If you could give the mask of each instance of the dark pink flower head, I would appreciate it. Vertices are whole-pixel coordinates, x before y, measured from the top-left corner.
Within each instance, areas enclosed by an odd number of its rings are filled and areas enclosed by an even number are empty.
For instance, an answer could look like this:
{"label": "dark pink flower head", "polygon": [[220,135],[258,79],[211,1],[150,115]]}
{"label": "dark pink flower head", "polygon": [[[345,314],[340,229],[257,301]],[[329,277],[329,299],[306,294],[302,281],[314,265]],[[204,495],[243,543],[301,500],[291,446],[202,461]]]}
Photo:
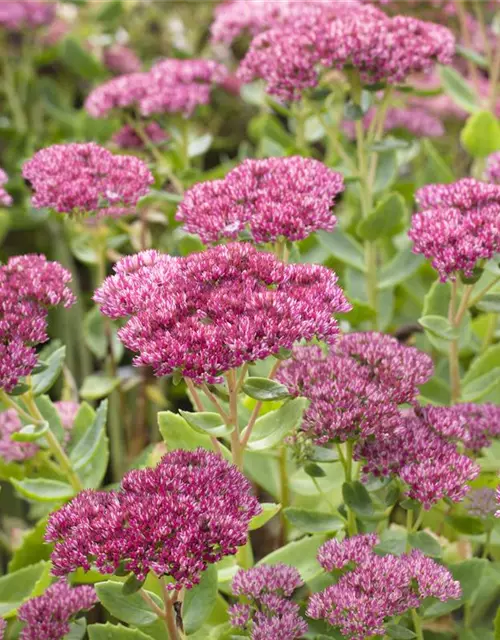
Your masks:
{"label": "dark pink flower head", "polygon": [[10,31],[20,31],[24,29],[35,28],[47,25],[51,23],[55,16],[56,4],[55,2],[39,0],[3,0],[0,3],[0,26]]}
{"label": "dark pink flower head", "polygon": [[338,334],[338,325],[332,314],[348,311],[350,307],[337,283],[337,276],[325,267],[307,264],[283,264],[272,254],[260,252],[248,243],[236,243],[216,247],[181,258],[174,258],[154,252],[146,252],[118,263],[115,276],[108,277],[93,298],[101,305],[101,312],[112,318],[133,316],[119,332],[119,337],[126,347],[138,354],[134,361],[137,366],[152,366],[157,376],[169,375],[175,371],[198,382],[218,382],[222,373],[243,364],[278,354],[281,349],[290,349],[296,341],[316,338],[332,342]]}
{"label": "dark pink flower head", "polygon": [[18,619],[26,624],[19,634],[20,640],[62,640],[70,631],[70,624],[79,612],[90,610],[98,601],[94,587],[90,586],[78,586],[73,588],[64,580],[60,580],[52,585],[40,596],[27,601],[18,608]]}
{"label": "dark pink flower head", "polygon": [[[441,120],[425,109],[421,107],[414,107],[411,106],[402,108],[392,108],[388,109],[384,124],[384,131],[391,131],[395,129],[404,129],[417,137],[441,137],[444,133],[444,128]],[[342,122],[342,127],[347,136],[354,140],[356,137],[354,121],[346,121]],[[368,129],[375,115],[375,110],[371,109],[363,119],[363,128]]]}
{"label": "dark pink flower head", "polygon": [[461,423],[463,431],[458,437],[464,444],[467,449],[478,452],[483,448],[491,446],[491,439],[500,437],[500,406],[493,404],[484,404],[464,403],[455,405],[449,408],[434,408],[434,411],[449,411],[455,420]]}
{"label": "dark pink flower head", "polygon": [[190,116],[197,106],[209,103],[213,86],[222,83],[228,75],[228,71],[226,67],[211,60],[197,59],[166,59],[154,64],[149,73],[149,80],[144,97],[140,100],[140,111],[142,115],[147,116],[164,113],[180,113],[186,117]]}
{"label": "dark pink flower head", "polygon": [[94,143],[55,145],[41,150],[23,166],[23,176],[30,182],[34,192],[32,200],[34,206],[39,208],[48,207],[62,213],[75,214],[84,214],[91,213],[101,217],[106,216],[117,217],[133,213],[140,198],[148,193],[150,185],[154,182],[153,176],[144,162],[134,156],[114,155],[104,148]]}
{"label": "dark pink flower head", "polygon": [[103,118],[108,116],[112,110],[133,107],[137,107],[141,99],[144,97],[150,78],[148,73],[135,72],[119,76],[105,82],[97,87],[90,93],[85,102],[85,109],[93,118]]}
{"label": "dark pink flower head", "polygon": [[375,534],[361,534],[340,541],[333,539],[328,541],[321,546],[318,552],[318,561],[325,570],[330,572],[336,569],[338,570],[343,569],[349,565],[358,565],[364,563],[373,553],[373,549],[379,542],[379,537]]}
{"label": "dark pink flower head", "polygon": [[419,408],[414,415],[408,414],[402,417],[401,425],[397,428],[390,438],[366,440],[358,445],[355,452],[355,458],[364,460],[363,472],[380,476],[397,475],[408,485],[407,495],[421,503],[425,509],[429,509],[440,500],[446,497],[455,502],[461,501],[471,487],[467,484],[478,475],[480,468],[473,460],[458,451],[456,444],[449,439],[455,440],[462,433],[463,423],[456,415],[453,408],[434,407],[423,409]]}
{"label": "dark pink flower head", "polygon": [[420,253],[432,261],[432,265],[438,272],[442,281],[456,277],[456,272],[463,270],[466,276],[470,276],[478,260],[491,258],[500,248],[500,186],[482,182],[468,177],[451,184],[443,184],[427,185],[416,192],[416,199],[421,210],[413,216],[409,237],[413,240],[415,253]]}
{"label": "dark pink flower head", "polygon": [[491,182],[496,183],[500,185],[500,151],[490,155],[487,160],[486,173],[486,178]]}
{"label": "dark pink flower head", "polygon": [[232,626],[239,628],[247,628],[251,625],[251,639],[256,640],[295,640],[307,632],[307,625],[299,615],[299,608],[297,604],[287,599],[298,588],[304,584],[299,572],[294,568],[281,563],[274,565],[261,565],[248,570],[241,570],[237,573],[232,582],[232,593],[237,596],[244,596],[251,604],[237,604],[229,608],[229,613]]}
{"label": "dark pink flower head", "polygon": [[[417,551],[401,556],[387,555],[381,558],[368,548],[352,570],[348,570],[342,575],[337,583],[320,592],[312,595],[308,604],[307,615],[315,619],[323,619],[336,628],[349,640],[364,640],[368,637],[386,635],[385,625],[393,616],[400,616],[410,609],[418,608],[425,598],[434,597],[443,601],[460,598],[461,594],[460,584],[453,580],[451,573],[444,567]],[[338,545],[349,545],[351,539],[347,539]],[[346,558],[351,554],[345,552]]]}
{"label": "dark pink flower head", "polygon": [[414,403],[418,394],[418,387],[429,379],[433,372],[432,360],[425,354],[412,347],[407,347],[388,335],[373,333],[355,333],[343,335],[327,354],[316,346],[296,348],[292,359],[282,364],[276,378],[288,387],[291,394],[309,398],[311,402],[304,415],[302,430],[312,438],[316,444],[325,444],[332,441],[344,441],[360,437],[365,438],[374,434],[390,434],[401,424],[401,417],[398,405],[404,403]]}
{"label": "dark pink flower head", "polygon": [[112,72],[116,74],[132,74],[141,71],[141,62],[136,53],[130,47],[122,45],[116,44],[103,49],[103,61],[105,66]]}
{"label": "dark pink flower head", "polygon": [[44,342],[48,339],[46,330],[48,309],[56,305],[71,306],[76,300],[67,285],[72,275],[57,262],[50,262],[42,255],[29,254],[10,258],[5,265],[0,266],[0,387],[9,392],[15,387],[20,377],[30,374],[36,364],[37,358],[34,346]]}
{"label": "dark pink flower head", "polygon": [[12,203],[12,198],[8,192],[4,189],[3,185],[8,182],[8,177],[6,173],[0,167],[0,206],[9,207]]}
{"label": "dark pink flower head", "polygon": [[[138,134],[134,128],[130,125],[124,125],[118,132],[113,135],[112,140],[118,147],[125,149],[144,149],[145,145],[144,141]],[[169,137],[168,133],[158,124],[155,121],[144,125],[144,133],[153,145],[157,145],[166,141]]]}
{"label": "dark pink flower head", "polygon": [[38,450],[38,446],[30,442],[17,442],[11,439],[11,435],[19,431],[23,426],[19,419],[15,410],[11,409],[0,413],[0,458],[7,462],[18,461],[23,461],[34,456]]}
{"label": "dark pink flower head", "polygon": [[247,160],[227,174],[224,179],[200,183],[188,190],[177,212],[176,219],[183,222],[186,230],[199,235],[205,243],[216,242],[225,238],[237,239],[242,232],[248,231],[256,243],[272,242],[283,238],[293,241],[301,240],[320,228],[331,232],[337,221],[331,212],[336,198],[344,187],[343,177],[317,160],[294,156],[285,158],[271,158],[263,160]]}
{"label": "dark pink flower head", "polygon": [[202,573],[208,565],[237,552],[237,548],[245,544],[249,521],[262,510],[251,490],[251,485],[238,469],[215,454],[202,449],[194,451],[174,451],[164,456],[157,467],[131,471],[124,477],[120,490],[108,492],[83,491],[70,503],[50,515],[46,532],[46,541],[56,542],[52,557],[55,575],[65,575],[79,567],[87,571],[94,565],[101,573],[114,573],[122,565],[142,580],[151,571],[159,576],[166,575],[173,577],[168,589],[190,588],[199,582]]}

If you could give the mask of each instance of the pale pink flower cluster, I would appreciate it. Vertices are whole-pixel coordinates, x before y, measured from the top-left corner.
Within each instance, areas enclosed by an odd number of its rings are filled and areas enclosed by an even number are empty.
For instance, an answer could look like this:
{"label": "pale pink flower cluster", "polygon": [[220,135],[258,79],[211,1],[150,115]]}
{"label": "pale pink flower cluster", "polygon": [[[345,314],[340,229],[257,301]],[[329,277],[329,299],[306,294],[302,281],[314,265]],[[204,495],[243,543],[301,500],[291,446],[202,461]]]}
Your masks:
{"label": "pale pink flower cluster", "polygon": [[2,186],[8,182],[8,177],[6,173],[0,167],[0,205],[6,207],[10,206],[12,203],[12,198],[8,192]]}
{"label": "pale pink flower cluster", "polygon": [[2,0],[0,3],[0,26],[10,31],[20,31],[24,29],[31,29],[50,24],[53,20],[55,16],[56,5],[55,2],[40,0]]}
{"label": "pale pink flower cluster", "polygon": [[338,334],[338,325],[332,314],[349,311],[350,307],[337,283],[337,275],[323,266],[308,264],[283,264],[272,254],[261,252],[248,243],[232,243],[182,257],[171,257],[151,250],[121,260],[115,267],[116,275],[107,278],[94,297],[104,315],[114,318],[132,316],[118,334],[125,346],[138,354],[133,361],[138,366],[152,366],[156,375],[163,376],[176,372],[200,382],[219,382],[224,372],[250,362],[278,354],[283,349],[290,349],[296,341],[316,338],[332,342]]}
{"label": "pale pink flower cluster", "polygon": [[158,62],[147,72],[130,74],[119,76],[99,86],[91,92],[86,101],[85,108],[92,117],[99,118],[106,117],[112,110],[133,107],[143,116],[166,113],[179,113],[186,117],[190,116],[197,106],[209,103],[213,86],[222,83],[229,73],[224,66],[211,60],[197,59],[182,60],[178,59],[166,59]]}
{"label": "pale pink flower cluster", "polygon": [[110,71],[116,74],[129,74],[139,72],[141,69],[141,62],[136,53],[130,47],[117,44],[104,48],[103,55],[103,63]]}
{"label": "pale pink flower cluster", "polygon": [[500,185],[486,183],[470,178],[465,178],[451,184],[433,184],[423,187],[417,191],[416,198],[420,211],[413,216],[409,236],[414,242],[413,252],[422,254],[432,261],[432,265],[438,272],[441,280],[455,279],[458,272],[463,271],[466,276],[471,276],[474,268],[479,260],[489,259],[500,250]]}
{"label": "pale pink flower cluster", "polygon": [[107,216],[116,217],[133,213],[140,198],[147,194],[154,181],[153,176],[144,162],[134,156],[114,155],[104,148],[94,143],[54,145],[38,152],[23,167],[23,176],[30,183],[34,193],[32,200],[33,205],[38,208],[47,207],[59,212],[76,215],[93,214],[99,217]]}
{"label": "pale pink flower cluster", "polygon": [[500,184],[500,151],[490,155],[487,160],[486,171],[486,178],[491,182],[495,183]]}
{"label": "pale pink flower cluster", "polygon": [[295,156],[284,158],[272,158],[260,160],[245,160],[241,165],[230,171],[224,179],[199,183],[187,191],[177,211],[176,219],[183,222],[186,230],[199,235],[205,243],[216,242],[225,238],[238,239],[241,233],[248,232],[256,243],[273,242],[280,239],[295,241],[304,239],[313,232],[320,229],[332,231],[336,223],[332,210],[337,197],[344,187],[343,177],[317,160]]}

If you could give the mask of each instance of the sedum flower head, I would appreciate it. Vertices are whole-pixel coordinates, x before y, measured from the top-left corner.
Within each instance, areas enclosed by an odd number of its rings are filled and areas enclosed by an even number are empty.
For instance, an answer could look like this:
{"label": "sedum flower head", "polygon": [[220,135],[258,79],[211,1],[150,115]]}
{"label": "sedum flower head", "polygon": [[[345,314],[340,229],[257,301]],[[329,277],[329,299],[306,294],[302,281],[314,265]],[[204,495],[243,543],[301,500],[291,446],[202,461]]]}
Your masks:
{"label": "sedum flower head", "polygon": [[276,378],[288,387],[291,394],[309,398],[311,402],[304,415],[302,430],[318,444],[392,433],[400,425],[401,417],[398,405],[404,403],[414,403],[418,394],[418,387],[429,379],[433,372],[432,360],[425,354],[412,347],[404,346],[388,335],[367,332],[343,335],[326,355],[319,347],[296,347],[293,359],[282,364]]}
{"label": "sedum flower head", "polygon": [[154,182],[153,176],[144,162],[133,156],[114,155],[102,147],[93,143],[56,145],[41,150],[23,166],[23,176],[30,182],[34,192],[32,200],[34,206],[39,208],[48,207],[62,213],[73,214],[93,213],[100,217],[105,216],[117,217],[133,213],[139,199],[148,193],[150,185]]}
{"label": "sedum flower head", "polygon": [[8,392],[12,391],[21,377],[30,374],[37,362],[35,346],[48,340],[47,331],[47,316],[49,308],[60,304],[66,307],[71,306],[75,299],[67,285],[72,275],[57,262],[50,262],[42,255],[28,254],[10,258],[5,265],[0,266],[0,387]]}
{"label": "sedum flower head", "polygon": [[93,118],[105,118],[113,109],[123,109],[131,107],[137,107],[141,99],[145,96],[149,80],[149,75],[145,72],[136,72],[118,76],[98,86],[90,93],[85,102],[85,109]]}
{"label": "sedum flower head", "polygon": [[274,565],[262,565],[246,570],[240,570],[233,579],[231,587],[234,595],[242,595],[252,599],[259,599],[263,594],[272,593],[282,596],[291,596],[296,589],[303,585],[303,581],[299,573],[295,568],[282,563],[278,563]]}
{"label": "sedum flower head", "polygon": [[43,26],[48,25],[52,22],[55,16],[56,6],[55,2],[40,0],[3,0],[0,3],[0,27],[10,31],[21,31],[25,29],[31,29]]}
{"label": "sedum flower head", "polygon": [[84,491],[68,504],[50,515],[46,532],[46,541],[56,542],[52,557],[55,575],[65,575],[79,567],[87,571],[94,565],[101,573],[113,573],[121,568],[134,573],[138,579],[144,579],[150,571],[159,576],[166,575],[172,578],[169,589],[190,588],[198,582],[207,565],[237,552],[237,547],[245,544],[249,521],[261,511],[259,503],[251,493],[251,485],[238,469],[215,454],[202,449],[194,451],[176,451],[166,454],[154,469],[134,470],[125,475],[119,490],[110,492]]}
{"label": "sedum flower head", "polygon": [[107,69],[116,74],[130,74],[140,72],[141,68],[141,62],[134,50],[127,46],[118,44],[113,45],[105,48],[103,52],[103,62]]}
{"label": "sedum flower head", "polygon": [[14,409],[10,409],[0,413],[0,458],[7,462],[19,461],[23,461],[34,456],[37,452],[39,448],[35,443],[27,442],[18,442],[11,439],[12,434],[18,432],[23,426]]}
{"label": "sedum flower head", "polygon": [[456,278],[456,273],[462,271],[469,277],[479,260],[491,258],[500,248],[500,228],[498,222],[500,218],[500,186],[482,182],[468,177],[451,184],[426,185],[417,191],[416,199],[421,210],[413,216],[409,237],[413,240],[415,253],[420,253],[432,261],[433,267],[437,270],[442,281]]}
{"label": "sedum flower head", "polygon": [[318,561],[325,570],[330,572],[336,569],[340,570],[351,564],[358,565],[364,563],[369,557],[373,555],[372,548],[379,543],[379,537],[375,534],[362,534],[353,536],[342,541],[334,539],[328,541],[321,546],[318,552]]}
{"label": "sedum flower head", "polygon": [[487,519],[495,514],[497,508],[496,499],[496,493],[495,489],[485,487],[471,491],[467,498],[466,508],[468,513],[472,516],[483,519]]}
{"label": "sedum flower head", "polygon": [[[126,125],[113,135],[112,140],[118,147],[125,149],[144,149],[145,145],[144,141],[138,134],[134,128],[130,125]],[[168,134],[160,125],[155,122],[152,122],[144,126],[144,131],[145,135],[154,146],[164,142],[169,138]]]}
{"label": "sedum flower head", "polygon": [[490,155],[487,160],[486,171],[486,179],[493,183],[500,184],[500,151],[499,151]]}
{"label": "sedum flower head", "polygon": [[79,612],[89,610],[98,602],[94,587],[90,586],[78,586],[73,588],[64,580],[60,580],[51,586],[40,596],[27,601],[18,608],[18,619],[26,624],[19,634],[20,640],[62,640],[70,631],[70,623]]}
{"label": "sedum flower head", "polygon": [[176,259],[150,250],[122,260],[115,267],[116,275],[107,278],[94,297],[104,314],[112,318],[132,316],[119,332],[119,337],[125,346],[138,354],[134,361],[137,366],[152,366],[156,375],[163,376],[177,371],[198,382],[218,382],[222,373],[243,364],[278,354],[281,349],[290,349],[296,341],[316,338],[332,342],[338,334],[338,325],[332,314],[349,310],[350,306],[337,284],[337,276],[325,267],[306,264],[283,264],[272,254],[260,252],[248,243],[235,243],[211,248],[204,252]]}
{"label": "sedum flower head", "polygon": [[177,212],[176,219],[183,222],[186,230],[199,235],[205,243],[216,242],[224,238],[237,239],[242,232],[248,231],[256,243],[274,242],[282,237],[292,241],[301,240],[320,228],[331,232],[337,222],[331,211],[338,195],[344,188],[343,177],[317,160],[296,156],[284,158],[272,158],[261,160],[245,160],[241,165],[229,172],[224,179],[200,183],[188,190]]}
{"label": "sedum flower head", "polygon": [[12,203],[12,198],[8,192],[4,189],[3,185],[8,182],[8,177],[6,173],[0,168],[0,205],[6,207],[10,206]]}

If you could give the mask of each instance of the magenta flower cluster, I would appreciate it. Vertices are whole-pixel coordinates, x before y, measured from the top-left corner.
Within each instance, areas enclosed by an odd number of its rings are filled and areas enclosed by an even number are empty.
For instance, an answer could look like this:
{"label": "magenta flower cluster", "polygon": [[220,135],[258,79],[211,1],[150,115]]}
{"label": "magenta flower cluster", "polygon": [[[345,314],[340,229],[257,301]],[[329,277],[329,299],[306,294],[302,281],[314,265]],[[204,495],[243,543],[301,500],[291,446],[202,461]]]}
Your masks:
{"label": "magenta flower cluster", "polygon": [[64,580],[60,580],[51,586],[40,596],[27,601],[18,608],[18,619],[25,624],[19,635],[20,640],[62,640],[70,631],[70,624],[79,612],[90,610],[97,602],[95,590],[93,586],[78,586],[73,588]]}
{"label": "magenta flower cluster", "polygon": [[250,630],[252,640],[269,640],[273,639],[288,640],[295,640],[303,636],[308,631],[308,624],[299,616],[299,606],[289,599],[295,590],[303,585],[303,581],[296,568],[281,563],[274,565],[260,565],[247,570],[240,570],[233,579],[231,587],[234,596],[243,596],[247,602],[233,605],[229,609],[230,620],[233,627]]}
{"label": "magenta flower cluster", "polygon": [[139,199],[148,193],[150,185],[154,182],[154,178],[144,162],[133,156],[114,155],[104,148],[94,143],[56,145],[40,150],[23,167],[23,177],[29,181],[34,191],[32,201],[34,206],[39,208],[48,207],[58,212],[77,215],[91,213],[100,217],[104,216],[117,217],[133,213]]}
{"label": "magenta flower cluster", "polygon": [[332,441],[340,442],[377,435],[382,436],[392,434],[402,421],[398,405],[405,403],[414,403],[418,394],[418,386],[426,382],[433,374],[433,365],[430,357],[414,348],[402,345],[396,339],[384,334],[366,332],[343,335],[326,353],[316,346],[296,348],[293,358],[283,363],[276,378],[288,387],[291,394],[308,398],[312,401],[304,416],[302,430],[317,444],[325,444]]}
{"label": "magenta flower cluster", "polygon": [[[424,599],[431,597],[444,601],[461,598],[461,588],[459,582],[453,580],[451,573],[444,567],[416,550],[401,556],[387,555],[382,557],[373,552],[372,547],[378,542],[377,535],[358,535],[342,542],[330,540],[319,549],[318,559],[327,571],[345,569],[338,582],[319,593],[313,594],[309,600],[307,615],[315,619],[323,619],[339,630],[344,637],[350,640],[365,640],[369,637],[386,635],[385,624],[393,617],[400,616],[409,610],[418,608]],[[345,551],[341,548],[345,545],[350,547]]]}
{"label": "magenta flower cluster", "polygon": [[486,171],[486,178],[491,182],[495,183],[500,184],[500,151],[490,155],[487,160]]}
{"label": "magenta flower cluster", "polygon": [[99,86],[91,92],[86,101],[85,108],[92,117],[99,118],[106,117],[112,110],[133,107],[143,116],[166,113],[179,113],[186,117],[190,115],[197,106],[209,103],[213,85],[222,83],[226,79],[228,72],[224,66],[210,60],[198,59],[181,60],[177,59],[166,59],[158,62],[147,72],[138,72],[119,76]]}
{"label": "magenta flower cluster", "polygon": [[258,502],[252,494],[251,485],[238,469],[217,455],[202,449],[194,451],[179,450],[166,454],[156,467],[130,471],[123,479],[119,490],[108,492],[85,490],[71,502],[49,516],[45,540],[55,543],[52,559],[54,574],[63,576],[79,568],[89,571],[93,566],[102,573],[113,573],[121,568],[134,573],[138,579],[144,579],[151,570],[158,576],[168,575],[174,580],[168,585],[169,589],[190,588],[198,582],[207,565],[237,552],[237,548],[245,544],[249,521],[262,510]]}
{"label": "magenta flower cluster", "polygon": [[0,26],[10,31],[20,31],[24,29],[36,28],[50,24],[53,20],[55,16],[56,5],[55,2],[40,0],[3,0],[0,3]]}
{"label": "magenta flower cluster", "polygon": [[336,223],[332,210],[336,198],[344,187],[343,177],[317,160],[294,156],[286,158],[272,158],[261,160],[247,160],[227,174],[224,179],[200,183],[188,190],[177,212],[176,219],[183,222],[186,230],[199,235],[205,243],[216,242],[224,238],[237,239],[243,232],[248,232],[253,240],[258,243],[272,242],[283,238],[292,241],[302,240],[316,230],[332,231]]}
{"label": "magenta flower cluster", "polygon": [[409,236],[414,244],[413,250],[431,260],[433,266],[438,272],[441,280],[455,279],[457,272],[463,271],[466,276],[471,276],[474,268],[480,260],[489,259],[500,250],[500,185],[486,183],[470,178],[465,178],[451,184],[442,184],[428,185],[418,190],[415,196],[421,210],[413,216]]}
{"label": "magenta flower cluster", "polygon": [[[440,119],[435,116],[423,107],[409,106],[402,108],[392,108],[388,109],[384,122],[384,131],[388,132],[397,129],[404,129],[412,134],[416,137],[441,137],[444,133],[444,128]],[[343,130],[349,138],[354,140],[356,138],[355,125],[353,121],[346,120],[342,124]],[[372,109],[367,113],[363,119],[363,126],[367,131],[373,121],[376,111]]]}
{"label": "magenta flower cluster", "polygon": [[[113,135],[112,140],[118,147],[125,149],[144,149],[145,145],[145,141],[139,135],[132,125],[126,125]],[[144,134],[151,144],[158,145],[165,142],[169,137],[166,131],[156,122],[152,122],[144,125]]]}
{"label": "magenta flower cluster", "polygon": [[246,363],[277,355],[281,349],[290,349],[296,341],[316,338],[330,342],[338,335],[338,325],[332,314],[349,311],[350,307],[337,283],[337,276],[326,267],[309,264],[283,264],[272,254],[261,252],[248,243],[235,243],[213,248],[181,258],[175,258],[150,250],[116,263],[114,276],[108,277],[93,296],[104,314],[112,318],[132,316],[118,334],[124,345],[138,354],[133,362],[138,366],[152,366],[156,375],[165,376],[177,371],[198,382],[219,382],[222,373]]}
{"label": "magenta flower cluster", "polygon": [[364,83],[383,81],[393,84],[405,81],[410,74],[430,71],[436,62],[447,64],[451,62],[455,46],[454,37],[448,29],[440,25],[405,16],[388,17],[385,13],[370,5],[348,5],[331,19],[315,7],[308,7],[309,3],[303,3],[303,12],[296,12],[293,17],[256,36],[238,71],[239,78],[246,83],[260,77],[266,80],[268,92],[284,100],[298,100],[305,89],[315,87],[319,81],[319,68],[332,68],[341,69],[348,66],[357,69]]}
{"label": "magenta flower cluster", "polygon": [[8,177],[6,173],[0,168],[0,205],[6,207],[10,206],[12,203],[12,198],[8,192],[4,189],[3,185],[8,182]]}
{"label": "magenta flower cluster", "polygon": [[425,509],[429,509],[440,500],[445,497],[455,502],[461,501],[469,490],[469,482],[476,478],[480,470],[479,465],[470,458],[459,451],[455,442],[463,432],[464,422],[451,407],[428,407],[417,409],[402,416],[401,425],[395,429],[390,438],[369,439],[359,443],[355,451],[355,458],[363,460],[363,471],[378,476],[398,475],[408,487],[407,495],[421,503]]}
{"label": "magenta flower cluster", "polygon": [[29,254],[10,258],[6,265],[0,266],[0,387],[8,392],[12,391],[21,377],[31,373],[37,362],[35,346],[47,340],[47,314],[49,308],[61,304],[66,307],[71,306],[74,302],[74,297],[67,285],[72,275],[57,262],[50,262],[42,255]]}

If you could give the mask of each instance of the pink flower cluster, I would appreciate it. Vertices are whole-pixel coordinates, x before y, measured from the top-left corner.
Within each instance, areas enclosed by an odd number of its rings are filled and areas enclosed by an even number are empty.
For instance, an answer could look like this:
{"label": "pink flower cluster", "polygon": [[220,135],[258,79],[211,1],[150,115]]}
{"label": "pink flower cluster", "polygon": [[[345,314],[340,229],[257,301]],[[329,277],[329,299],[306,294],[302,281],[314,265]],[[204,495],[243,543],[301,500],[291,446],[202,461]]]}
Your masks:
{"label": "pink flower cluster", "polygon": [[91,92],[86,101],[85,108],[92,117],[99,118],[105,117],[114,109],[133,107],[143,116],[165,113],[180,113],[187,117],[200,105],[209,103],[213,85],[222,83],[226,79],[228,72],[225,67],[211,60],[195,59],[184,60],[176,59],[165,59],[157,63],[147,72],[119,76],[99,86]]}
{"label": "pink flower cluster", "polygon": [[12,203],[12,198],[8,192],[2,186],[8,182],[8,177],[6,173],[0,168],[0,205],[6,207],[10,206]]}
{"label": "pink flower cluster", "polygon": [[72,275],[57,262],[48,262],[43,255],[29,254],[10,258],[6,265],[0,266],[0,387],[8,392],[12,391],[21,377],[30,374],[37,362],[37,358],[34,346],[47,340],[47,314],[49,308],[61,304],[66,307],[74,303],[74,297],[67,285]]}
{"label": "pink flower cluster", "polygon": [[[132,125],[126,125],[113,135],[112,140],[118,147],[125,149],[144,149],[145,145],[144,141],[138,134]],[[155,122],[151,122],[144,126],[144,132],[146,136],[153,145],[158,145],[166,141],[169,137],[167,133],[160,125]]]}
{"label": "pink flower cluster", "polygon": [[[441,137],[444,133],[444,128],[441,120],[425,109],[420,107],[409,107],[400,108],[392,108],[388,109],[384,124],[384,131],[390,131],[396,129],[405,129],[413,135],[417,137]],[[343,130],[349,138],[354,140],[356,137],[354,121],[345,120],[342,124]],[[375,110],[371,109],[363,119],[363,128],[368,129],[375,115]]]}
{"label": "pink flower cluster", "polygon": [[296,348],[292,359],[282,364],[276,378],[288,387],[291,394],[308,398],[312,401],[304,416],[301,429],[312,438],[316,444],[325,444],[332,441],[340,442],[376,434],[389,436],[402,423],[398,405],[405,403],[414,403],[418,394],[418,386],[424,383],[433,375],[433,361],[425,354],[412,347],[402,345],[393,337],[377,333],[353,333],[342,336],[327,354],[316,346]]}
{"label": "pink flower cluster", "polygon": [[[318,559],[327,571],[337,568],[345,568],[345,563],[338,567],[335,563],[337,558],[348,558],[351,563],[336,584],[328,587],[323,591],[312,595],[308,603],[307,615],[315,619],[323,619],[339,630],[342,635],[350,640],[364,640],[368,637],[386,635],[385,623],[392,617],[400,616],[410,609],[418,608],[424,599],[431,597],[444,601],[461,598],[461,588],[459,582],[453,580],[451,573],[444,567],[416,550],[401,556],[388,555],[381,557],[370,550],[377,542],[377,536],[371,534],[367,536],[359,535],[340,543],[336,540],[327,541],[320,549]],[[363,551],[355,555],[350,551],[342,553],[342,545],[348,545],[352,549]]]}
{"label": "pink flower cluster", "polygon": [[490,155],[487,160],[486,173],[487,180],[494,183],[500,184],[500,151]]}
{"label": "pink flower cluster", "polygon": [[154,178],[144,162],[133,156],[114,155],[104,148],[94,143],[56,145],[40,150],[23,167],[23,175],[30,183],[34,191],[32,201],[34,206],[39,208],[48,207],[60,212],[77,215],[92,213],[100,217],[105,216],[117,217],[133,213],[139,199],[148,193],[150,185],[154,183]]}
{"label": "pink flower cluster", "polygon": [[288,599],[294,591],[303,585],[303,581],[298,571],[293,567],[280,563],[275,565],[265,565],[257,566],[248,570],[240,570],[234,578],[231,585],[233,594],[237,596],[244,596],[249,603],[245,604],[236,604],[229,608],[229,613],[232,626],[244,629],[251,628],[251,640],[295,640],[303,636],[307,631],[309,625],[299,616],[299,606]]}
{"label": "pink flower cluster", "polygon": [[409,237],[413,240],[415,253],[420,253],[432,261],[432,265],[438,272],[441,280],[445,281],[450,277],[454,279],[458,271],[463,271],[469,277],[480,259],[490,259],[500,248],[500,186],[482,182],[467,177],[451,184],[434,184],[423,187],[416,192],[416,199],[421,210],[413,216]]}
{"label": "pink flower cluster", "polygon": [[36,0],[3,0],[0,3],[0,26],[10,31],[20,31],[24,29],[34,28],[47,25],[53,21],[55,14],[56,4],[50,1]]}
{"label": "pink flower cluster", "polygon": [[19,634],[20,640],[62,640],[70,631],[70,624],[79,612],[90,610],[98,602],[94,587],[90,586],[78,586],[73,588],[64,580],[60,580],[52,585],[40,596],[27,601],[18,608],[18,619],[26,624]]}
{"label": "pink flower cluster", "polygon": [[238,72],[240,79],[247,82],[257,78],[264,78],[268,85],[267,91],[285,100],[298,100],[305,89],[316,86],[319,80],[319,68],[343,68],[350,65],[360,72],[363,83],[386,81],[392,84],[403,82],[410,74],[430,71],[436,62],[447,64],[451,62],[455,47],[454,37],[446,27],[405,16],[388,17],[385,13],[370,5],[346,5],[340,13],[331,19],[320,11],[312,11],[307,2],[304,11],[281,24],[261,33],[254,38]]}
{"label": "pink flower cluster", "polygon": [[[500,437],[500,406],[493,404],[485,404],[463,403],[442,409],[436,408],[434,412],[450,413],[453,418],[459,421],[461,426],[460,431],[455,437],[459,439],[464,444],[465,448],[479,453],[482,448],[489,447],[492,439]],[[448,436],[445,432],[443,435]]]}
{"label": "pink flower cluster", "polygon": [[123,45],[115,44],[104,49],[103,54],[103,63],[110,71],[116,74],[129,74],[139,72],[141,69],[141,62],[136,53],[129,47]]}
{"label": "pink flower cluster", "polygon": [[350,307],[337,283],[337,276],[326,267],[309,264],[284,264],[271,254],[261,252],[248,243],[235,243],[213,248],[181,258],[175,258],[150,250],[119,261],[115,267],[116,275],[107,278],[94,297],[104,315],[114,318],[133,316],[119,332],[119,338],[127,348],[138,353],[134,361],[137,366],[152,366],[156,375],[162,376],[177,372],[198,382],[218,382],[222,373],[248,362],[259,360],[291,348],[296,341],[316,338],[332,342],[338,334],[338,325],[332,314],[349,311]]}
{"label": "pink flower cluster", "polygon": [[471,491],[468,496],[466,508],[469,515],[483,519],[486,519],[492,516],[494,516],[497,508],[496,499],[496,493],[495,489],[485,487]]}
{"label": "pink flower cluster", "polygon": [[459,452],[453,440],[462,433],[463,422],[451,408],[443,407],[430,407],[422,409],[418,407],[414,414],[404,415],[400,426],[396,428],[390,438],[369,439],[358,444],[355,453],[355,458],[364,460],[363,472],[379,476],[398,475],[408,486],[407,495],[421,503],[425,509],[429,509],[440,500],[445,497],[455,502],[461,501],[469,490],[468,482],[477,477],[481,468],[469,457]]}
{"label": "pink flower cluster", "polygon": [[331,232],[337,221],[331,212],[336,198],[344,187],[343,177],[317,160],[295,156],[285,158],[272,158],[261,160],[245,160],[241,165],[230,171],[224,179],[199,183],[187,191],[177,211],[176,219],[183,222],[186,230],[199,235],[205,243],[216,242],[224,238],[238,239],[240,234],[248,231],[256,243],[273,242],[283,238],[293,241],[301,240],[320,228]]}
{"label": "pink flower cluster", "polygon": [[71,502],[49,516],[45,540],[55,543],[52,559],[55,575],[65,575],[80,567],[87,571],[94,565],[100,573],[115,573],[121,566],[143,580],[151,570],[158,576],[169,575],[174,581],[168,585],[169,589],[190,588],[197,583],[208,564],[216,562],[225,556],[236,554],[238,546],[246,544],[248,525],[251,518],[260,513],[261,507],[251,491],[251,485],[238,469],[217,455],[202,449],[194,451],[179,450],[166,454],[156,467],[130,471],[123,479],[119,490],[110,492],[84,491]]}

